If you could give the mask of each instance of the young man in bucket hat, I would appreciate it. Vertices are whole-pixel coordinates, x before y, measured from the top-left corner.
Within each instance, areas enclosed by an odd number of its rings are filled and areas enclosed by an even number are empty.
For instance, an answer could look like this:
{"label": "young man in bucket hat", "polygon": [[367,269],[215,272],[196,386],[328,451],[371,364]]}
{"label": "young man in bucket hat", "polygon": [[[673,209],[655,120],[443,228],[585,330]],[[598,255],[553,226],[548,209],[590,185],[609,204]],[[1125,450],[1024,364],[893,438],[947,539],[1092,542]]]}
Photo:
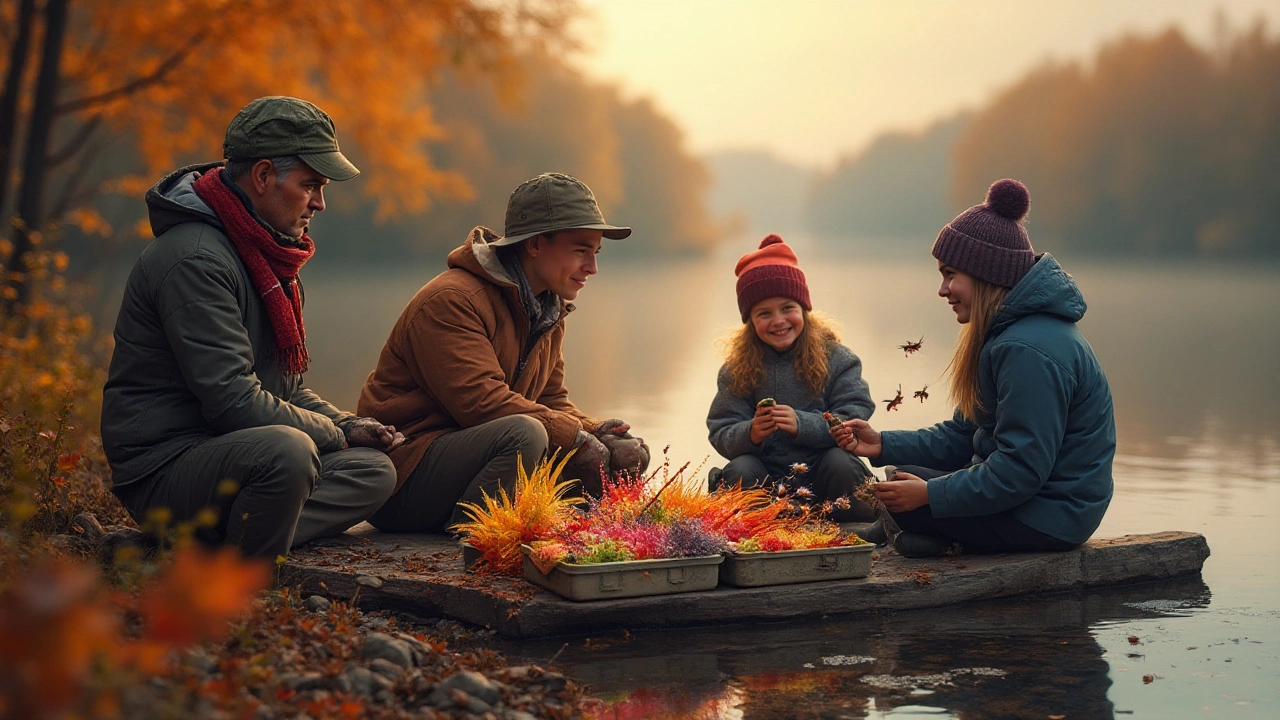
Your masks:
{"label": "young man in bucket hat", "polygon": [[236,545],[247,555],[276,558],[303,541],[340,533],[369,516],[392,493],[395,469],[385,453],[403,442],[403,436],[375,419],[342,412],[302,384],[309,363],[302,314],[303,291],[297,273],[315,250],[307,231],[312,217],[325,208],[323,189],[330,180],[346,181],[360,173],[340,152],[332,119],[313,104],[291,97],[263,97],[248,104],[231,121],[224,141],[225,162],[182,167],[162,179],[145,195],[155,240],[144,250],[129,278],[115,328],[115,347],[103,396],[102,439],[112,471],[113,491],[140,524],[163,508],[171,524],[196,520],[199,536]]}
{"label": "young man in bucket hat", "polygon": [[579,411],[566,395],[562,349],[566,315],[573,310],[572,302],[597,269],[596,256],[604,238],[624,240],[632,230],[606,223],[588,186],[568,175],[547,172],[519,185],[509,198],[503,237],[482,226],[473,229],[464,244],[448,255],[448,269],[421,288],[399,317],[361,394],[357,411],[377,416],[403,429],[410,440],[391,453],[398,475],[396,494],[369,520],[383,531],[440,532],[466,519],[458,501],[481,503],[483,492],[495,497],[500,487],[512,494],[519,461],[527,471],[551,449],[577,449],[571,476],[582,480],[585,491],[598,491],[601,465],[608,469],[609,453],[602,441],[627,436],[628,424],[620,420],[596,420]]}

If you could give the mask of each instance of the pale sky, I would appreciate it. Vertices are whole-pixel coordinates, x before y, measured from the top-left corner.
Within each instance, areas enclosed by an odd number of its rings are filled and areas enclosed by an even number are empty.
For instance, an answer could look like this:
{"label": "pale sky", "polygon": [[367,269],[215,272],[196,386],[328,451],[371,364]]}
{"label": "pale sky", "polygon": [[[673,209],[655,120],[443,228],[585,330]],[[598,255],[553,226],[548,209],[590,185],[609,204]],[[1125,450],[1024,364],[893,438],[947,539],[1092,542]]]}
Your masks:
{"label": "pale sky", "polygon": [[627,97],[648,96],[684,130],[688,149],[698,154],[727,149],[763,149],[808,166],[825,166],[864,147],[877,133],[889,129],[919,130],[943,116],[978,105],[1043,61],[1089,59],[1101,44],[1133,31],[1148,34],[1176,24],[1198,44],[1212,44],[1219,8],[1236,31],[1263,15],[1272,36],[1280,29],[1280,0],[707,0],[583,0],[591,16],[581,22],[580,34],[590,46],[576,62],[589,76],[618,83]]}

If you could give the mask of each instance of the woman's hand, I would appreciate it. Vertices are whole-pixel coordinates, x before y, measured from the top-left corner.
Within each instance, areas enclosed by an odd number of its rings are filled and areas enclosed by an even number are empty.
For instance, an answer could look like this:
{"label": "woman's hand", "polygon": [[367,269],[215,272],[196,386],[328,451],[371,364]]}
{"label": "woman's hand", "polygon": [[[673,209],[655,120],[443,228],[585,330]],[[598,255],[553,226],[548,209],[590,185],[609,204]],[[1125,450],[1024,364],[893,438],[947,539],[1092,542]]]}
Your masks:
{"label": "woman's hand", "polygon": [[859,419],[851,419],[830,430],[833,437],[841,448],[853,454],[869,458],[878,458],[882,452],[882,441],[881,434],[873,429],[866,421]]}
{"label": "woman's hand", "polygon": [[877,497],[885,506],[889,510],[896,513],[906,512],[929,504],[927,482],[915,475],[899,471],[895,476],[895,480],[874,483],[873,488]]}
{"label": "woman's hand", "polygon": [[771,408],[773,420],[776,428],[785,432],[794,437],[798,436],[798,418],[793,407],[782,405],[776,405]]}
{"label": "woman's hand", "polygon": [[750,437],[752,444],[757,445],[761,444],[765,439],[776,431],[777,427],[772,414],[773,406],[767,406],[765,407],[757,407],[751,424]]}

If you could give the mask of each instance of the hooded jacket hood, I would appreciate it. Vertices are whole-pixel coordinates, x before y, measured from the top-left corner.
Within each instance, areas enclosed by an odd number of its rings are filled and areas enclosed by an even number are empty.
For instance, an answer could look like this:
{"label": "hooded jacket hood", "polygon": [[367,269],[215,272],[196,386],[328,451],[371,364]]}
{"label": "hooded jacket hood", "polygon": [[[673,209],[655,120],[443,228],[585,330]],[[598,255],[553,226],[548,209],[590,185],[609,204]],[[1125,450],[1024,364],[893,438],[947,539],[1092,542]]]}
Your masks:
{"label": "hooded jacket hood", "polygon": [[193,186],[196,179],[207,172],[222,167],[220,161],[189,165],[175,170],[162,178],[146,192],[145,197],[152,233],[156,237],[176,225],[187,222],[203,222],[221,228],[221,224],[213,211],[196,193]]}
{"label": "hooded jacket hood", "polygon": [[992,326],[989,338],[998,336],[1019,319],[1035,314],[1043,314],[1057,317],[1070,322],[1077,322],[1085,315],[1087,304],[1074,280],[1049,253],[1042,253],[1030,269],[1009,292]]}
{"label": "hooded jacket hood", "polygon": [[447,258],[447,268],[459,268],[502,286],[517,287],[516,282],[505,269],[497,255],[496,247],[490,244],[501,237],[486,227],[478,226],[471,231],[463,244],[450,252]]}

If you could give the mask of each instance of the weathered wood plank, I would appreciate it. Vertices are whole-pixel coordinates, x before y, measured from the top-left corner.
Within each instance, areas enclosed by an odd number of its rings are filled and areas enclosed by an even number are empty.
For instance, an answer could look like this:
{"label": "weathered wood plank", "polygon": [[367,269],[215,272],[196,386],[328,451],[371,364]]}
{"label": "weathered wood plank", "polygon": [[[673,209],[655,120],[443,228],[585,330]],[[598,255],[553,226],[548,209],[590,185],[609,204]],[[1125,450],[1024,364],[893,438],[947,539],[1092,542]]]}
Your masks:
{"label": "weathered wood plank", "polygon": [[908,560],[887,549],[879,549],[869,578],[756,588],[718,588],[712,591],[590,602],[570,602],[518,579],[479,576],[463,572],[457,544],[442,536],[382,534],[365,525],[334,541],[295,552],[283,569],[281,581],[337,597],[355,597],[362,607],[401,610],[421,616],[444,616],[488,627],[507,637],[592,633],[625,628],[665,628],[752,621],[774,621],[813,616],[815,606],[830,615],[892,609],[937,607],[982,599],[1114,585],[1198,574],[1210,552],[1203,535],[1176,531],[1093,540],[1076,550],[1062,553],[1037,553]]}

